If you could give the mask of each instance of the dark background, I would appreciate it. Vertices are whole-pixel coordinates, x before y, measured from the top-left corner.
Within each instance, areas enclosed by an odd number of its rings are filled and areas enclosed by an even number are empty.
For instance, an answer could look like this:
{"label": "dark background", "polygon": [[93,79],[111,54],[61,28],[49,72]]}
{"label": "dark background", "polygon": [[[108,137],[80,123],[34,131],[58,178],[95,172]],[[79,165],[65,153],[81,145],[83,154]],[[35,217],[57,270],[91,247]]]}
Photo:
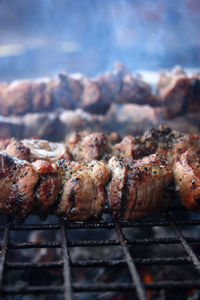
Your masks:
{"label": "dark background", "polygon": [[159,0],[155,1],[149,0],[41,0],[0,0],[0,80],[12,80],[18,78],[31,78],[41,76],[52,76],[60,71],[75,72],[82,72],[90,76],[112,69],[114,61],[121,61],[132,71],[140,69],[151,70],[156,70],[160,68],[168,68],[180,63],[183,67],[200,67],[200,0]]}

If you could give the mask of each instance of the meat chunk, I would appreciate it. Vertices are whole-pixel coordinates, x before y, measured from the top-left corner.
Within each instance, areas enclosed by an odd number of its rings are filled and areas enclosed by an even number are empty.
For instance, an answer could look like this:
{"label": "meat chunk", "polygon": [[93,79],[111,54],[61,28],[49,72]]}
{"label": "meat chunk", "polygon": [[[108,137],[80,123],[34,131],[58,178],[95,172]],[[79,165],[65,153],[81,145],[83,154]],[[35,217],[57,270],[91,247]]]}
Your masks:
{"label": "meat chunk", "polygon": [[175,117],[173,116],[179,115],[190,112],[196,112],[200,111],[200,99],[199,95],[200,89],[200,74],[194,74],[190,76],[185,73],[184,70],[179,67],[174,67],[171,72],[166,72],[161,74],[157,85],[158,95],[161,101],[164,108],[165,117],[170,118]]}
{"label": "meat chunk", "polygon": [[4,115],[5,116],[12,114],[21,115],[29,111],[30,110],[31,102],[31,86],[30,82],[26,81],[15,81],[10,84],[5,85],[0,87],[0,114]]}
{"label": "meat chunk", "polygon": [[120,83],[120,89],[118,93],[115,98],[115,102],[122,103],[131,103],[143,105],[146,104],[151,105],[153,106],[158,105],[158,100],[156,96],[152,94],[151,88],[149,84],[145,83],[140,76],[133,76],[133,74],[129,71],[128,71],[124,65],[118,62],[114,64],[114,69],[113,73],[119,81]]}
{"label": "meat chunk", "polygon": [[74,79],[66,74],[59,74],[56,78],[51,80],[48,85],[48,91],[50,94],[54,102],[55,107],[62,107],[68,109],[74,109],[79,105],[81,93],[82,93],[82,85],[80,81],[75,79]]}
{"label": "meat chunk", "polygon": [[134,151],[133,153],[135,146],[136,148],[136,140],[133,136],[129,135],[130,136],[125,136],[120,143],[116,144],[113,148],[113,152],[116,156],[120,157],[124,157],[132,159],[134,156]]}
{"label": "meat chunk", "polygon": [[191,148],[179,156],[173,165],[173,169],[175,180],[176,188],[177,190],[183,205],[190,210],[200,211],[200,148],[198,149]]}
{"label": "meat chunk", "polygon": [[[138,159],[151,154],[157,153],[170,163],[171,167],[178,154],[179,155],[185,151],[193,145],[198,145],[200,141],[200,137],[196,135],[191,136],[191,135],[178,132],[166,126],[161,126],[157,129],[152,128],[148,130],[141,136],[135,137],[135,141],[133,137],[125,137],[123,141],[114,147],[115,153],[119,156],[125,157],[128,153],[123,153],[123,146],[130,153],[129,157],[134,159]],[[126,139],[129,140],[128,148],[125,145]],[[132,142],[130,142],[131,138]]]}
{"label": "meat chunk", "polygon": [[109,141],[107,137],[104,133],[96,133],[90,134],[88,135],[83,133],[82,135],[78,134],[74,134],[70,137],[68,142],[67,144],[75,160],[84,160],[89,161],[95,159],[101,160],[99,159],[101,159],[111,152],[111,147]]}
{"label": "meat chunk", "polygon": [[45,219],[51,210],[57,203],[57,199],[60,192],[61,186],[61,176],[58,172],[54,164],[54,167],[48,162],[44,160],[38,160],[34,162],[33,161],[32,166],[33,168],[38,175],[39,177],[39,181],[35,190],[36,200],[37,200],[37,204],[35,212],[38,215],[42,218]]}
{"label": "meat chunk", "polygon": [[85,78],[82,80],[83,88],[83,92],[81,98],[81,107],[85,110],[91,113],[102,114],[104,114],[109,108],[111,103],[111,99],[103,98],[103,97],[99,83],[95,80],[89,78]]}
{"label": "meat chunk", "polygon": [[2,151],[7,154],[15,157],[19,159],[28,161],[29,163],[31,160],[31,154],[30,149],[25,146],[24,145],[23,143],[15,139],[11,139],[8,144],[3,151],[3,148]]}
{"label": "meat chunk", "polygon": [[122,220],[128,220],[147,216],[159,210],[166,209],[169,203],[169,198],[164,196],[164,190],[173,182],[173,175],[171,169],[166,162],[156,155],[152,155],[137,161],[117,158],[113,156],[108,163],[111,173],[111,180],[107,188],[107,194],[108,200],[113,216],[121,219]]}
{"label": "meat chunk", "polygon": [[28,111],[36,112],[49,111],[53,109],[54,108],[54,104],[53,99],[51,96],[51,95],[48,90],[48,82],[31,82],[30,87],[30,91],[31,109]]}
{"label": "meat chunk", "polygon": [[67,217],[68,220],[72,220],[81,221],[88,219],[99,218],[105,205],[105,195],[104,188],[109,179],[109,171],[104,163],[102,162],[93,161],[89,163],[69,162],[62,160],[56,162],[56,166],[57,165],[62,175],[63,193],[62,192],[60,203],[57,210],[57,214],[63,216]]}
{"label": "meat chunk", "polygon": [[39,178],[37,174],[32,167],[27,161],[17,159],[13,157],[1,152],[0,155],[0,189],[1,193],[0,204],[0,210],[2,213],[11,214],[15,219],[19,220],[23,220],[32,212],[35,207],[35,197],[34,190]]}

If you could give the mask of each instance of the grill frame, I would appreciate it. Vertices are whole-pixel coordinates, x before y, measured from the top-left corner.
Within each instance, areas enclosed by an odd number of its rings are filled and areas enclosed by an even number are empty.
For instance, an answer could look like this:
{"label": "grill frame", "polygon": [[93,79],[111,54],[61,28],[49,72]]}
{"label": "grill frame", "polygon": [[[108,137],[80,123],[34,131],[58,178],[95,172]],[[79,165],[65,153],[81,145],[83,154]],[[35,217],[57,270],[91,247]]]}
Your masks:
{"label": "grill frame", "polygon": [[[175,281],[171,280],[144,283],[137,269],[138,265],[176,265],[180,267],[181,265],[190,264],[200,273],[200,258],[191,247],[191,243],[200,244],[200,238],[196,237],[185,237],[179,226],[193,226],[200,225],[200,218],[186,219],[175,221],[172,212],[180,213],[186,209],[179,207],[173,207],[161,215],[166,220],[141,220],[122,222],[114,219],[110,222],[103,221],[94,223],[81,222],[69,222],[61,218],[57,224],[29,224],[13,225],[10,217],[7,217],[5,226],[0,226],[0,230],[3,231],[3,238],[0,244],[1,248],[0,259],[0,295],[4,296],[13,295],[27,295],[32,294],[36,295],[43,294],[64,294],[64,299],[73,300],[76,293],[88,292],[112,292],[135,291],[139,300],[146,300],[147,296],[146,291],[151,290],[172,289],[176,288],[185,289],[200,289],[200,277],[196,280]],[[128,267],[128,269],[133,283],[119,283],[103,284],[101,283],[83,284],[72,283],[71,269],[74,267],[88,268],[89,267],[105,267],[122,266]],[[39,286],[33,286],[23,285],[16,287],[9,285],[3,286],[4,273],[10,270],[43,269],[43,268],[62,269],[63,279],[63,285]],[[62,256],[59,261],[43,262],[8,262],[6,257],[8,249],[29,249],[31,248],[61,248],[62,252]],[[123,253],[123,259],[114,259],[102,260],[103,259],[71,261],[69,247],[83,247],[85,246],[95,247],[108,246],[120,246]],[[177,257],[133,258],[129,250],[129,245],[142,245],[146,246],[157,244],[162,245],[166,244],[171,245],[180,244],[186,255]],[[30,242],[18,243],[10,242],[10,232],[19,231],[46,230],[60,230],[61,234],[61,241],[43,242]],[[78,230],[81,229],[114,229],[117,235],[117,240],[85,240],[71,241],[68,237],[68,229]],[[135,228],[155,227],[170,227],[175,235],[175,237],[154,238],[141,238],[127,239],[123,232],[125,228]]]}

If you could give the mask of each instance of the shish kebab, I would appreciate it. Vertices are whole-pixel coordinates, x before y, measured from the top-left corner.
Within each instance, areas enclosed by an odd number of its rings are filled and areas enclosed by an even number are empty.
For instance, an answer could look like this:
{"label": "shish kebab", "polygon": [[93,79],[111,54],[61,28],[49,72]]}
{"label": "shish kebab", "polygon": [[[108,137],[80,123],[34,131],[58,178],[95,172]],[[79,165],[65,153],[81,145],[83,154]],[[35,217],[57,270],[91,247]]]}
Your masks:
{"label": "shish kebab", "polygon": [[139,137],[127,136],[117,143],[117,135],[106,136],[102,133],[90,133],[75,134],[66,140],[65,144],[48,142],[43,140],[33,139],[19,141],[15,139],[4,140],[0,141],[0,213],[9,214],[18,221],[22,221],[31,214],[35,214],[45,219],[49,213],[65,217],[71,221],[77,221],[92,220],[100,218],[107,202],[113,216],[123,220],[127,220],[147,216],[157,211],[166,209],[169,204],[170,198],[166,190],[169,186],[174,184],[182,202],[188,209],[200,211],[200,136],[192,136],[174,131],[167,127],[161,127],[157,129],[151,129]]}

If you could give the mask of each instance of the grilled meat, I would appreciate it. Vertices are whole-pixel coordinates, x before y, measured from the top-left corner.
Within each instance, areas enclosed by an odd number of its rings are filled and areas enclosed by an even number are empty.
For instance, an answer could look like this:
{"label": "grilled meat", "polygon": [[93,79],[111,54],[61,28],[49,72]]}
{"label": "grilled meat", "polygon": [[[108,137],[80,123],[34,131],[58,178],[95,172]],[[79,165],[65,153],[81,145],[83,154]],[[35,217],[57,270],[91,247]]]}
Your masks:
{"label": "grilled meat", "polygon": [[107,195],[113,216],[125,220],[142,217],[152,214],[154,212],[164,209],[168,206],[169,199],[164,194],[164,189],[172,183],[173,179],[173,174],[166,161],[165,161],[156,155],[151,155],[149,156],[137,161],[126,159],[121,159],[114,157],[111,158],[108,163],[111,173],[111,180],[107,187]]}
{"label": "grilled meat", "polygon": [[8,213],[14,216],[17,220],[21,220],[25,219],[28,215],[32,213],[35,206],[35,198],[34,189],[37,183],[39,178],[37,174],[29,162],[15,158],[8,155],[4,153],[0,152],[0,189],[1,193],[0,202],[0,211],[3,213]]}
{"label": "grilled meat", "polygon": [[167,206],[168,202],[167,197],[163,200],[164,191],[174,180],[183,204],[190,209],[199,209],[199,170],[200,136],[192,136],[174,131],[167,127],[161,127],[157,129],[151,129],[140,137],[126,136],[120,143],[116,144],[120,136],[114,134],[107,136],[102,133],[83,132],[72,136],[67,141],[68,149],[64,144],[35,139],[18,141],[14,139],[3,140],[0,144],[1,149],[0,180],[0,188],[2,195],[0,211],[10,213],[18,219],[22,219],[31,213],[35,213],[43,218],[53,211],[72,220],[80,221],[99,217],[105,205],[105,188],[113,215],[123,220],[141,217],[148,215]]}
{"label": "grilled meat", "polygon": [[30,81],[24,80],[16,81],[9,84],[0,84],[0,114],[5,116],[12,115],[23,115],[26,113],[48,111],[53,111],[59,108],[69,109],[73,110],[80,107],[89,112],[97,114],[104,114],[113,102],[130,103],[157,105],[158,101],[156,96],[152,94],[151,87],[140,78],[133,76],[131,72],[127,71],[123,65],[119,64],[115,66],[115,67],[113,72],[104,74],[91,79],[84,76],[80,76],[76,79],[73,75],[65,74],[60,74],[56,77],[51,79],[47,78],[43,79]]}
{"label": "grilled meat", "polygon": [[73,134],[69,139],[67,144],[75,160],[83,160],[90,161],[94,159],[96,159],[100,160],[111,152],[111,147],[107,136],[103,133],[97,133],[89,134],[83,132],[83,134]]}
{"label": "grilled meat", "polygon": [[44,160],[38,160],[34,162],[33,161],[32,166],[33,168],[38,175],[39,176],[39,180],[35,189],[36,203],[37,203],[35,211],[36,214],[43,218],[45,218],[48,214],[53,205],[55,205],[58,196],[60,192],[61,186],[61,175],[57,172],[57,168],[56,168],[48,162]]}
{"label": "grilled meat", "polygon": [[29,162],[31,161],[31,153],[29,148],[25,146],[22,142],[15,139],[11,139],[8,143],[7,146],[2,149],[3,152],[7,154],[15,157],[22,160],[25,160]]}
{"label": "grilled meat", "polygon": [[124,137],[122,141],[113,147],[113,153],[118,156],[133,159],[139,159],[150,154],[157,153],[170,163],[172,165],[177,156],[184,152],[193,145],[197,147],[200,142],[200,138],[197,134],[192,136],[188,134],[183,134],[172,129],[166,126],[161,126],[157,129],[153,128],[145,132],[144,135],[136,137],[128,136]]}
{"label": "grilled meat", "polygon": [[183,205],[187,208],[191,210],[195,210],[200,211],[200,148],[198,149],[190,148],[185,152],[179,156],[178,156],[173,165],[173,171],[175,180],[176,188],[177,190]]}
{"label": "grilled meat", "polygon": [[157,88],[159,97],[164,108],[164,113],[167,118],[171,118],[177,115],[183,114],[186,112],[195,112],[200,111],[200,107],[199,103],[200,99],[199,97],[200,91],[200,74],[193,74],[192,76],[188,76],[180,67],[176,67],[170,72],[161,73],[158,83]]}
{"label": "grilled meat", "polygon": [[58,204],[57,214],[67,217],[67,219],[72,220],[83,221],[83,220],[96,218],[100,216],[105,205],[105,195],[104,188],[109,179],[109,171],[106,166],[103,162],[93,161],[89,163],[69,162],[65,160],[61,160],[56,162],[62,176],[62,193],[59,206]]}

